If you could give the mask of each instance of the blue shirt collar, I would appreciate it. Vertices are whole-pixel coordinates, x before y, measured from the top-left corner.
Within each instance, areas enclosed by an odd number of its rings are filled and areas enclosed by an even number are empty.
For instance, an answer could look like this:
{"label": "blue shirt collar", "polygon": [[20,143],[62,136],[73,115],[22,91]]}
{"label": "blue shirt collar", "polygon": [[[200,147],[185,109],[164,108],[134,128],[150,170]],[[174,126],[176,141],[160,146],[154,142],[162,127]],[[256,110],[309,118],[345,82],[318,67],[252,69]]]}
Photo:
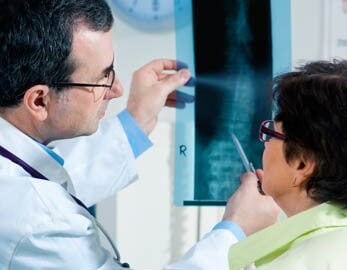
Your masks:
{"label": "blue shirt collar", "polygon": [[38,143],[48,154],[62,166],[64,165],[64,159],[57,154],[51,149],[45,145],[42,144],[38,142]]}

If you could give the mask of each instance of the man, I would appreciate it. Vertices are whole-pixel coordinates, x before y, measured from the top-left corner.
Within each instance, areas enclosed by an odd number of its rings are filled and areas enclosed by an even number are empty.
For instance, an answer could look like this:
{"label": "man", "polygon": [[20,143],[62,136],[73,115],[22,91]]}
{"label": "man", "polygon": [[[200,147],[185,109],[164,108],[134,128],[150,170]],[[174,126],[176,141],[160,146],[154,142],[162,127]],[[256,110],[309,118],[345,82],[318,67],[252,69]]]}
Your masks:
{"label": "man", "polygon": [[[134,159],[152,145],[147,136],[156,124],[157,114],[165,104],[173,105],[177,102],[173,91],[186,83],[191,76],[185,68],[170,76],[162,71],[178,69],[176,62],[171,60],[156,60],[146,65],[134,74],[127,108],[116,117],[100,122],[104,115],[109,101],[122,95],[123,90],[115,72],[116,60],[112,47],[111,29],[113,20],[109,7],[104,0],[1,0],[0,45],[0,213],[2,220],[0,224],[0,269],[123,269],[123,265],[100,245],[96,221],[85,209],[119,190],[135,180]],[[194,259],[189,255],[177,264],[166,269],[210,269],[210,263],[222,260],[223,267],[227,265],[227,251],[231,242],[237,241],[224,222],[194,248]],[[71,139],[57,143],[54,151],[45,145],[60,139]],[[216,250],[213,244],[217,237],[219,242]],[[211,253],[211,259],[204,254],[208,249]],[[235,216],[227,214],[226,218],[232,220]]]}

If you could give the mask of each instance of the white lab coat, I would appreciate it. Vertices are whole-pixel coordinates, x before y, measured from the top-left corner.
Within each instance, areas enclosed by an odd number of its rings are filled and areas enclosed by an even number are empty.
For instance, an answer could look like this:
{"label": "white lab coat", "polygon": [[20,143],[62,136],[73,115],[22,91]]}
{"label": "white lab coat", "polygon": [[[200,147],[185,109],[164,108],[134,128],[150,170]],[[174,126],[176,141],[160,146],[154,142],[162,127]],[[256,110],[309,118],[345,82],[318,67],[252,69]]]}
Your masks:
{"label": "white lab coat", "polygon": [[[66,190],[73,194],[89,206],[113,194],[131,183],[136,179],[135,160],[123,129],[117,118],[112,118],[103,121],[97,133],[91,136],[59,142],[56,147],[56,152],[64,157],[65,163],[63,168],[37,143],[4,120],[0,117],[0,145],[16,155],[49,179],[48,181],[33,178],[19,166],[0,155],[0,269],[13,270],[45,269],[84,270],[104,270],[119,269],[111,254],[100,245],[97,228],[92,216],[83,208],[75,202]],[[236,238],[227,230],[217,230],[210,233],[190,251],[177,263],[164,269],[169,270],[219,269],[228,270],[227,252],[231,244],[237,242]]]}

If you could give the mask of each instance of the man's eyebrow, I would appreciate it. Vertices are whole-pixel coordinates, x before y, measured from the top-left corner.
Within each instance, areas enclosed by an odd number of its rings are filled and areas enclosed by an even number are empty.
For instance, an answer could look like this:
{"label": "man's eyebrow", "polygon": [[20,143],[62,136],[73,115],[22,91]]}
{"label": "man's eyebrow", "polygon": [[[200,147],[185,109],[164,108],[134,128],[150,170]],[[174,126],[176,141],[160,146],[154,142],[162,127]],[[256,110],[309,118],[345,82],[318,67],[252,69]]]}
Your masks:
{"label": "man's eyebrow", "polygon": [[104,75],[111,71],[114,67],[114,57],[112,60],[112,63],[107,67],[103,70],[101,74]]}
{"label": "man's eyebrow", "polygon": [[105,75],[109,74],[109,73],[114,67],[114,57],[112,60],[112,63],[101,71],[99,75],[95,77],[95,81],[96,80],[98,81],[104,78],[105,76]]}
{"label": "man's eyebrow", "polygon": [[104,69],[102,72],[102,75],[104,75],[110,72],[114,67],[113,61],[112,64]]}

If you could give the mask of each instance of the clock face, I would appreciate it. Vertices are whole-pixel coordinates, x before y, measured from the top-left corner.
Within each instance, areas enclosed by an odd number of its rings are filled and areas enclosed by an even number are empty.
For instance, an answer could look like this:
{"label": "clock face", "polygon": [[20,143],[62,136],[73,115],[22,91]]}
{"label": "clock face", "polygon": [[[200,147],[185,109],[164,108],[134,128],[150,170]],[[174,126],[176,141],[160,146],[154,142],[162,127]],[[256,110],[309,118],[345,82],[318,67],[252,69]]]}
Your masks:
{"label": "clock face", "polygon": [[174,26],[175,9],[177,11],[183,10],[181,3],[186,0],[109,0],[112,8],[115,13],[115,15],[124,20],[135,27],[143,29],[158,29],[164,30],[170,27]]}

